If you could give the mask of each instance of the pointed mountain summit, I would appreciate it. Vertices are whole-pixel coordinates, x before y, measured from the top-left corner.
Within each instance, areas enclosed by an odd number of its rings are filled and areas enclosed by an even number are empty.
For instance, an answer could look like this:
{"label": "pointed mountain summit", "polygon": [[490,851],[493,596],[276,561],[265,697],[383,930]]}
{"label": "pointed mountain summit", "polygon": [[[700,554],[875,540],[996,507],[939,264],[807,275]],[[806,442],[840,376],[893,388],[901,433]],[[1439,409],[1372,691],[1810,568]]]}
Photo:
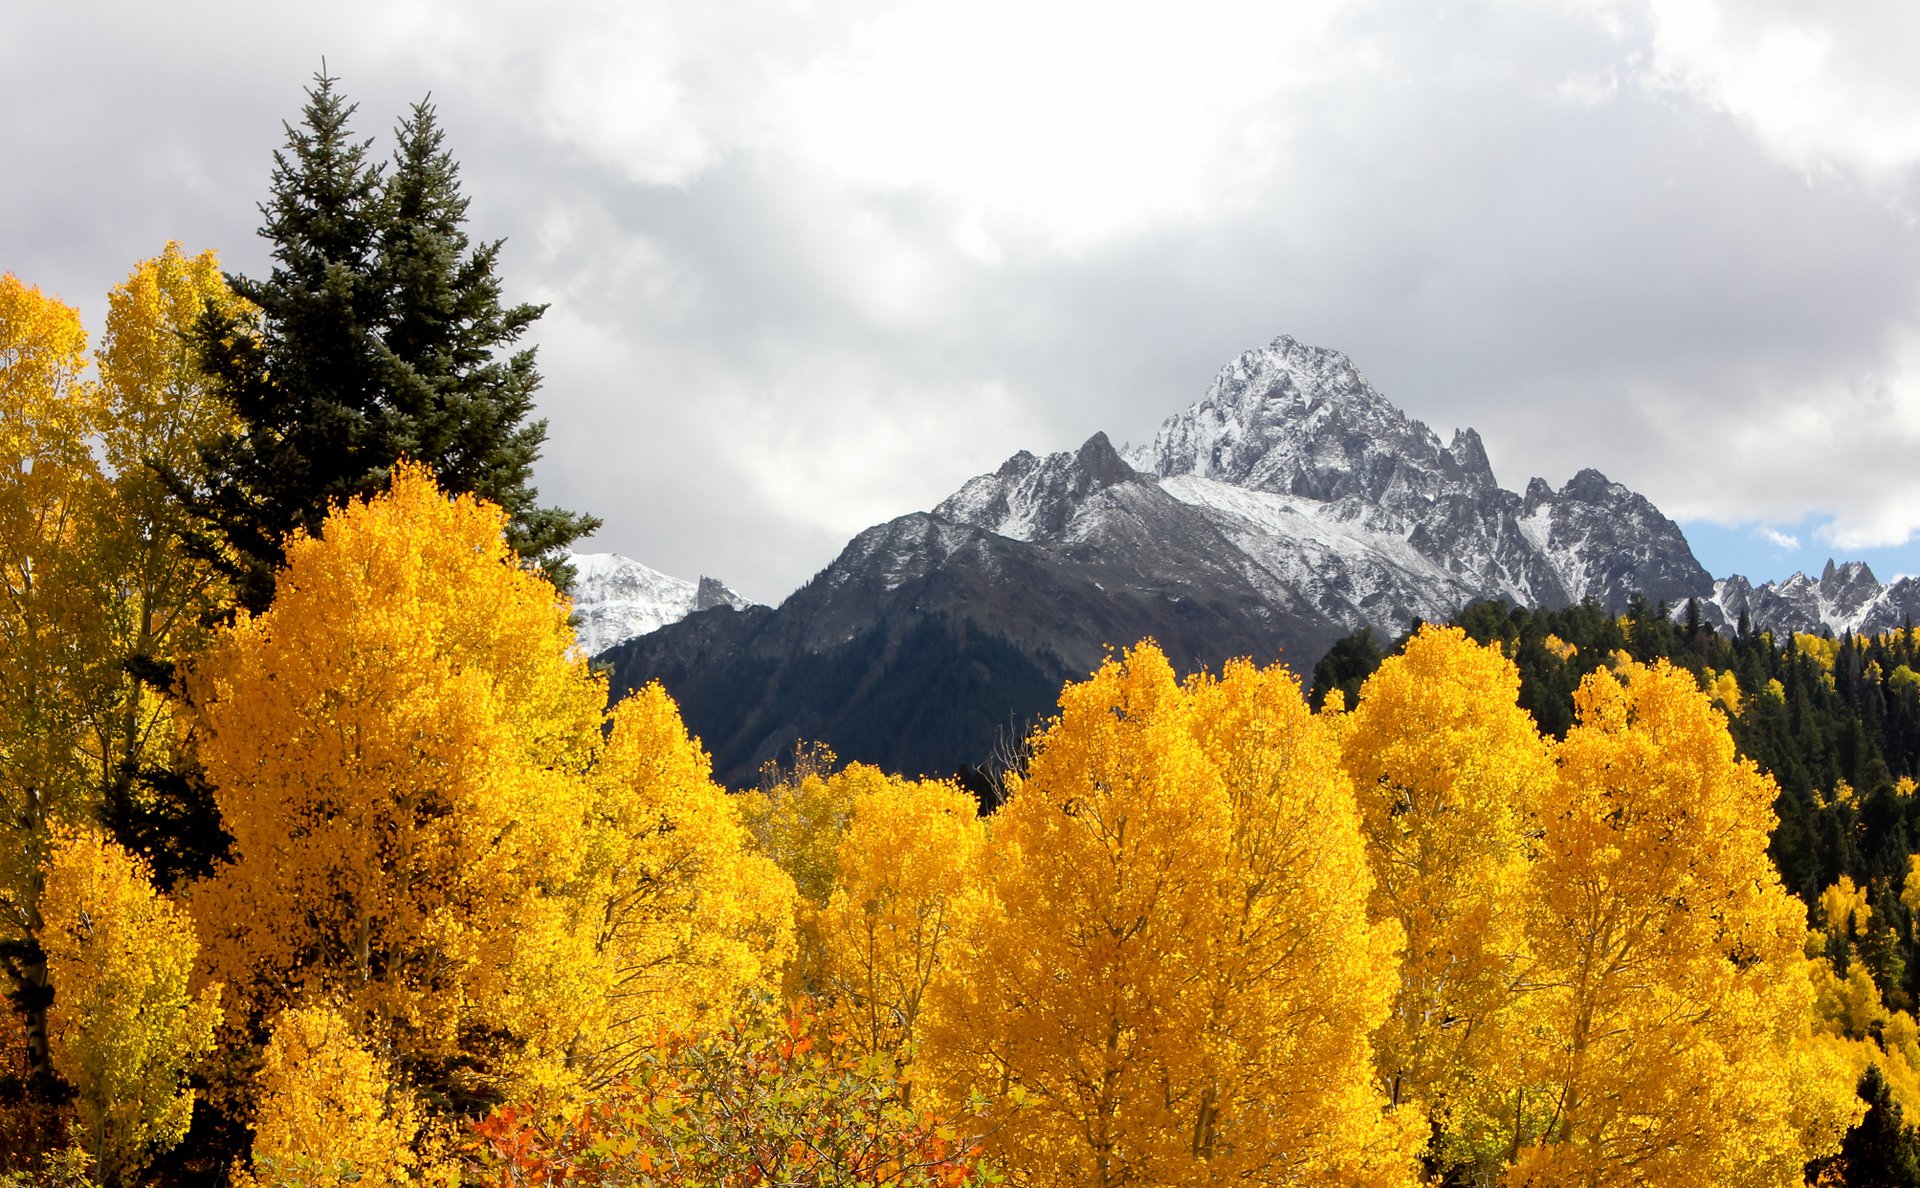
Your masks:
{"label": "pointed mountain summit", "polygon": [[679,620],[694,612],[722,606],[741,611],[753,604],[712,577],[702,576],[697,583],[665,575],[633,559],[613,553],[568,553],[566,560],[576,573],[573,595],[577,638],[588,657]]}
{"label": "pointed mountain summit", "polygon": [[1052,707],[1063,681],[1085,677],[1110,650],[1152,635],[1178,667],[1190,670],[1243,655],[1307,670],[1336,639],[1363,625],[1396,635],[1414,619],[1443,620],[1477,598],[1500,597],[1531,606],[1559,606],[1591,597],[1617,612],[1637,593],[1671,602],[1713,598],[1714,586],[1676,526],[1643,498],[1594,471],[1582,471],[1558,491],[1535,479],[1524,495],[1499,487],[1478,434],[1463,428],[1448,443],[1379,394],[1345,355],[1282,337],[1233,359],[1196,403],[1166,419],[1149,444],[1124,454],[1097,432],[1077,449],[1041,457],[1022,450],[934,507],[861,532],[823,572],[774,610],[698,614],[609,650],[616,690],[660,678],[713,754],[719,778],[739,785],[801,738],[828,742],[843,756],[911,774],[952,774],[987,762],[998,739],[1018,738]]}
{"label": "pointed mountain summit", "polygon": [[1498,486],[1479,435],[1469,428],[1456,431],[1449,445],[1380,395],[1345,355],[1281,337],[1266,347],[1245,352],[1221,371],[1202,400],[1164,422],[1152,443],[1129,455],[1134,465],[1157,474],[1174,497],[1218,510],[1224,528],[1292,590],[1313,592],[1330,615],[1387,630],[1402,630],[1408,617],[1442,618],[1474,598],[1498,596],[1529,606],[1558,606],[1592,597],[1617,610],[1635,593],[1670,601],[1709,596],[1713,587],[1679,530],[1644,498],[1588,469],[1557,492],[1536,478],[1523,497]]}
{"label": "pointed mountain summit", "polygon": [[1477,434],[1470,430],[1457,434],[1451,450],[1425,425],[1410,418],[1378,393],[1344,354],[1282,337],[1265,347],[1245,352],[1220,371],[1202,400],[1164,422],[1151,443],[1131,455],[1135,467],[1163,476],[1193,475],[1245,488],[1329,502],[1350,500],[1399,510],[1418,500],[1430,501],[1449,491],[1475,491],[1496,485]]}

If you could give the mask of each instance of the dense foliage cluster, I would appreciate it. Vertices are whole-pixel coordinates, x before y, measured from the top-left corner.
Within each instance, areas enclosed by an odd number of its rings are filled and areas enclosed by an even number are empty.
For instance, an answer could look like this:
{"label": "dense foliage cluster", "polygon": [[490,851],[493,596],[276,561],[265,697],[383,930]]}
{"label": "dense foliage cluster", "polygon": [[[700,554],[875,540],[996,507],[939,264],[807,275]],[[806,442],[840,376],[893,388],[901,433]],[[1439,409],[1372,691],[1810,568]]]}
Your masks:
{"label": "dense foliage cluster", "polygon": [[[1797,634],[1786,638],[1739,623],[1730,634],[1706,626],[1697,606],[1668,608],[1637,601],[1624,616],[1611,616],[1592,604],[1540,612],[1490,601],[1467,608],[1457,621],[1475,639],[1498,647],[1515,662],[1520,678],[1519,703],[1551,733],[1564,733],[1574,716],[1574,692],[1586,675],[1626,659],[1667,662],[1690,673],[1698,687],[1725,713],[1735,748],[1775,781],[1770,855],[1783,883],[1803,901],[1817,930],[1810,942],[1827,961],[1821,1000],[1831,1031],[1884,1046],[1884,1060],[1862,1076],[1861,1094],[1876,1105],[1866,1126],[1880,1137],[1873,1161],[1889,1183],[1920,1184],[1920,1174],[1896,1169],[1920,1167],[1920,1134],[1899,1120],[1920,1106],[1909,1069],[1917,1067],[1907,1016],[1920,992],[1920,948],[1913,931],[1920,881],[1908,882],[1920,839],[1920,802],[1914,795],[1920,755],[1920,635],[1911,628],[1879,636]],[[1315,671],[1315,693],[1360,687],[1386,655],[1381,642],[1365,631],[1341,641]],[[1865,1148],[1848,1157],[1857,1168],[1868,1158]]]}

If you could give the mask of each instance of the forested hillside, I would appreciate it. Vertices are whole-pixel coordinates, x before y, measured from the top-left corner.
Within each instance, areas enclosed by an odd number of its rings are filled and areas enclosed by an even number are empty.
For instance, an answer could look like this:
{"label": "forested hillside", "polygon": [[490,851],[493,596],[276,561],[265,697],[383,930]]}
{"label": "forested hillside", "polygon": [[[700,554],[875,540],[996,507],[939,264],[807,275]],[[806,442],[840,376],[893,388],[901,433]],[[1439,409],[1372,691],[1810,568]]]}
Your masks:
{"label": "forested hillside", "polygon": [[[1849,1033],[1903,1039],[1910,1024],[1896,1012],[1910,1011],[1920,990],[1920,949],[1914,927],[1920,880],[1909,881],[1920,850],[1920,799],[1915,796],[1920,755],[1920,633],[1912,627],[1872,636],[1797,633],[1782,638],[1740,622],[1731,636],[1705,626],[1695,605],[1671,610],[1637,599],[1626,614],[1613,617],[1593,604],[1542,612],[1491,601],[1470,607],[1456,620],[1470,636],[1513,657],[1521,676],[1519,701],[1548,733],[1564,734],[1575,717],[1575,692],[1584,676],[1626,660],[1667,662],[1686,670],[1727,717],[1729,733],[1740,753],[1775,780],[1777,819],[1768,850],[1785,885],[1807,905],[1817,947],[1847,990],[1830,989],[1829,1006],[1844,1000]],[[1369,631],[1341,640],[1315,670],[1313,696],[1317,702],[1337,688],[1352,694],[1387,654]],[[1920,1180],[1920,1142],[1908,1134],[1897,1145],[1904,1183]]]}

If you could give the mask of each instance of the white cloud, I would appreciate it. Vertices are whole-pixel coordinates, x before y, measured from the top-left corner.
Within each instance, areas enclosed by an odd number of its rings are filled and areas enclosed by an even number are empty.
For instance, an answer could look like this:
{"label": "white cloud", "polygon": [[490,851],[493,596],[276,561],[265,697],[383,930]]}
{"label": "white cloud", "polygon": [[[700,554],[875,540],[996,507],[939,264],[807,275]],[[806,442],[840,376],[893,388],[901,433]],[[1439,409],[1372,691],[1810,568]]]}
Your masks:
{"label": "white cloud", "polygon": [[1898,187],[1909,181],[1920,156],[1920,9],[1909,0],[1850,0],[1846,3],[1809,4],[1786,0],[1652,0],[1647,8],[1653,29],[1651,71],[1656,78],[1738,118],[1782,161],[1805,171],[1841,168],[1874,185]]}
{"label": "white cloud", "polygon": [[1800,541],[1796,536],[1782,532],[1769,526],[1761,526],[1755,529],[1755,536],[1768,542],[1779,549],[1787,551],[1797,551],[1800,547]]}
{"label": "white cloud", "polygon": [[[499,0],[347,0],[295,9],[225,1],[198,8],[30,5],[0,53],[0,124],[20,186],[0,187],[0,262],[85,304],[171,235],[218,248],[243,272],[265,267],[253,230],[280,124],[324,52],[374,134],[431,88],[464,171],[477,235],[510,237],[502,268],[510,295],[555,303],[536,329],[553,437],[540,473],[545,496],[607,517],[599,542],[676,573],[711,570],[762,598],[779,598],[864,525],[929,503],[1016,449],[1070,449],[1097,428],[1134,440],[1199,392],[1233,352],[1285,332],[1347,350],[1389,395],[1432,424],[1476,424],[1509,483],[1595,465],[1684,518],[1788,524],[1825,512],[1841,548],[1906,538],[1920,528],[1920,493],[1908,479],[1920,429],[1920,245],[1903,215],[1920,152],[1920,11],[1907,0],[1812,6],[1781,0],[1586,0],[1416,5],[1056,0],[744,0],[726,5],[600,0],[547,8]],[[29,50],[85,43],[84,58]]]}
{"label": "white cloud", "polygon": [[1329,36],[1343,5],[1337,0],[1272,6],[1202,3],[980,0],[968,5],[915,0],[883,8],[855,25],[843,46],[819,58],[777,88],[781,137],[806,164],[875,191],[919,191],[953,204],[964,227],[1037,238],[1048,248],[1073,250],[1162,223],[1202,218],[1258,192],[1281,154],[1288,131],[1284,97],[1359,66],[1358,48]]}

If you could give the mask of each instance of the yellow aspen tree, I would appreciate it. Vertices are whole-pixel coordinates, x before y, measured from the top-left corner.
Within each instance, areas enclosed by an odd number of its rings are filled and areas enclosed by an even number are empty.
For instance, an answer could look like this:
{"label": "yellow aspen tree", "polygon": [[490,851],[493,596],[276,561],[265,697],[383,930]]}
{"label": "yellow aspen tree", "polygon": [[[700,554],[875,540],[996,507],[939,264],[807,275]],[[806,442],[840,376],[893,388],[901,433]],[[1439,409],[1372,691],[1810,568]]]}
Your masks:
{"label": "yellow aspen tree", "polygon": [[854,802],[862,795],[882,788],[890,778],[878,768],[857,762],[833,771],[835,758],[830,750],[819,748],[807,754],[802,769],[766,788],[745,792],[738,798],[742,817],[761,849],[790,875],[802,900],[816,905],[825,904],[836,882],[839,844],[852,817]]}
{"label": "yellow aspen tree", "polygon": [[239,1177],[243,1188],[270,1188],[294,1182],[310,1188],[337,1188],[350,1183],[366,1188],[385,1188],[410,1183],[415,1160],[410,1145],[419,1126],[415,1102],[356,1037],[348,1021],[326,1006],[310,1006],[284,1011],[276,1019],[261,1060],[257,1111],[252,1127],[251,1175]]}
{"label": "yellow aspen tree", "polygon": [[318,537],[292,536],[270,609],[240,617],[198,662],[192,686],[207,734],[200,749],[225,827],[233,836],[233,860],[191,891],[212,975],[226,981],[253,1026],[282,1008],[320,1000],[338,1006],[364,1042],[451,1109],[464,1112],[560,1078],[579,1023],[595,1009],[597,956],[569,931],[570,905],[559,892],[577,877],[590,800],[586,773],[599,746],[605,691],[574,646],[566,602],[539,574],[520,568],[504,541],[505,513],[472,497],[448,498],[421,467],[401,466],[387,494],[334,508]]}
{"label": "yellow aspen tree", "polygon": [[190,994],[189,983],[198,949],[190,919],[152,888],[142,861],[96,834],[58,831],[47,859],[42,942],[55,997],[48,1013],[51,1054],[56,1069],[75,1089],[74,1139],[92,1157],[95,1177],[109,1188],[133,1184],[150,1157],[173,1146],[187,1133],[195,1096],[185,1082],[190,1071],[211,1049],[220,1015],[218,985]]}
{"label": "yellow aspen tree", "polygon": [[727,1025],[744,998],[756,990],[771,997],[793,952],[794,891],[791,879],[755,847],[727,793],[712,781],[710,759],[686,731],[674,702],[657,683],[651,683],[616,706],[608,739],[592,775],[592,823],[585,841],[582,876],[569,894],[603,964],[605,1012],[603,1024],[583,1046],[582,1063],[595,1084],[626,1074],[661,1034],[683,1034]]}
{"label": "yellow aspen tree", "polygon": [[[190,256],[171,241],[157,257],[143,261],[108,296],[107,321],[96,357],[105,406],[98,441],[111,477],[93,529],[97,559],[107,590],[108,647],[123,673],[117,697],[91,724],[91,741],[111,814],[153,850],[179,850],[178,806],[157,803],[153,775],[170,773],[183,765],[184,728],[164,690],[176,665],[210,639],[210,623],[229,602],[227,584],[212,565],[186,548],[189,520],[164,478],[195,488],[205,479],[199,448],[233,428],[233,415],[200,373],[187,335],[210,310],[237,324],[249,310],[227,287],[214,252]],[[203,855],[158,853],[155,860],[177,867],[197,865]],[[167,828],[138,830],[130,822],[158,818]]]}
{"label": "yellow aspen tree", "polygon": [[1819,903],[1826,936],[1830,939],[1848,942],[1866,935],[1872,915],[1866,888],[1856,886],[1850,876],[1843,874],[1838,881],[1822,892]]}
{"label": "yellow aspen tree", "polygon": [[1520,1154],[1510,1185],[1786,1186],[1800,1184],[1804,1165],[1837,1149],[1842,1132],[1861,1116],[1846,1069],[1813,1042],[1812,986],[1804,972],[1805,909],[1783,890],[1766,852],[1776,792],[1772,780],[1736,756],[1724,722],[1687,671],[1661,663],[1592,673],[1575,692],[1577,722],[1557,749],[1558,776],[1542,799],[1542,854],[1535,865],[1531,935],[1546,1039],[1536,1074],[1554,1109],[1542,1138]]}
{"label": "yellow aspen tree", "polygon": [[928,989],[951,949],[961,901],[976,882],[987,835],[973,795],[950,783],[889,778],[855,798],[848,824],[839,841],[836,884],[815,919],[822,960],[817,979],[826,1014],[856,1054],[886,1058],[903,1068],[912,1064],[921,1013]]}
{"label": "yellow aspen tree", "polygon": [[822,978],[827,956],[819,930],[819,915],[838,884],[840,845],[851,822],[855,803],[863,796],[885,788],[892,777],[870,765],[853,763],[836,772],[833,752],[821,745],[799,751],[795,769],[760,789],[743,793],[738,799],[741,817],[760,850],[790,876],[795,888],[795,950],[783,983],[786,996],[815,996],[824,993]]}
{"label": "yellow aspen tree", "polygon": [[949,1101],[982,1092],[1001,1104],[990,1149],[1017,1184],[1412,1184],[1412,1135],[1382,1117],[1385,1102],[1373,1088],[1368,1034],[1384,1015],[1391,986],[1391,930],[1372,927],[1364,914],[1369,881],[1350,786],[1291,678],[1235,665],[1222,681],[1182,688],[1159,649],[1145,643],[1062,693],[1060,714],[1036,740],[1029,768],[993,820],[985,876],[952,961],[936,983],[921,1064]]}
{"label": "yellow aspen tree", "polygon": [[1209,964],[1211,1005],[1205,1048],[1212,1063],[1204,1130],[1196,1130],[1195,1147],[1209,1156],[1209,1177],[1219,1182],[1253,1181],[1384,1185],[1412,1182],[1409,1170],[1427,1127],[1418,1109],[1396,1108],[1375,1083],[1376,1056],[1371,1041],[1391,1004],[1402,937],[1397,923],[1369,921],[1370,873],[1353,785],[1342,764],[1340,723],[1312,713],[1294,676],[1279,664],[1262,669],[1246,661],[1230,661],[1217,681],[1201,674],[1188,681],[1196,740],[1220,773],[1231,811],[1232,838],[1222,940]]}
{"label": "yellow aspen tree", "polygon": [[1519,670],[1497,648],[1479,646],[1456,627],[1426,626],[1364,683],[1344,737],[1345,764],[1354,779],[1373,880],[1372,913],[1399,925],[1406,941],[1392,1013],[1375,1037],[1383,1089],[1392,1102],[1418,1101],[1434,1118],[1433,1163],[1498,1168],[1532,1137],[1519,1057],[1525,1027],[1517,991],[1528,965],[1524,926],[1534,807],[1555,776],[1548,750],[1531,717],[1518,706]]}
{"label": "yellow aspen tree", "polygon": [[7,941],[6,973],[27,1004],[28,1065],[37,1076],[49,1073],[44,1011],[47,976],[33,939],[40,933],[39,889],[51,826],[89,821],[97,808],[98,768],[86,758],[87,726],[110,696],[119,674],[106,661],[100,593],[86,530],[103,496],[104,480],[89,443],[102,427],[104,409],[99,386],[84,377],[86,337],[76,310],[7,274],[0,276],[0,940]]}

